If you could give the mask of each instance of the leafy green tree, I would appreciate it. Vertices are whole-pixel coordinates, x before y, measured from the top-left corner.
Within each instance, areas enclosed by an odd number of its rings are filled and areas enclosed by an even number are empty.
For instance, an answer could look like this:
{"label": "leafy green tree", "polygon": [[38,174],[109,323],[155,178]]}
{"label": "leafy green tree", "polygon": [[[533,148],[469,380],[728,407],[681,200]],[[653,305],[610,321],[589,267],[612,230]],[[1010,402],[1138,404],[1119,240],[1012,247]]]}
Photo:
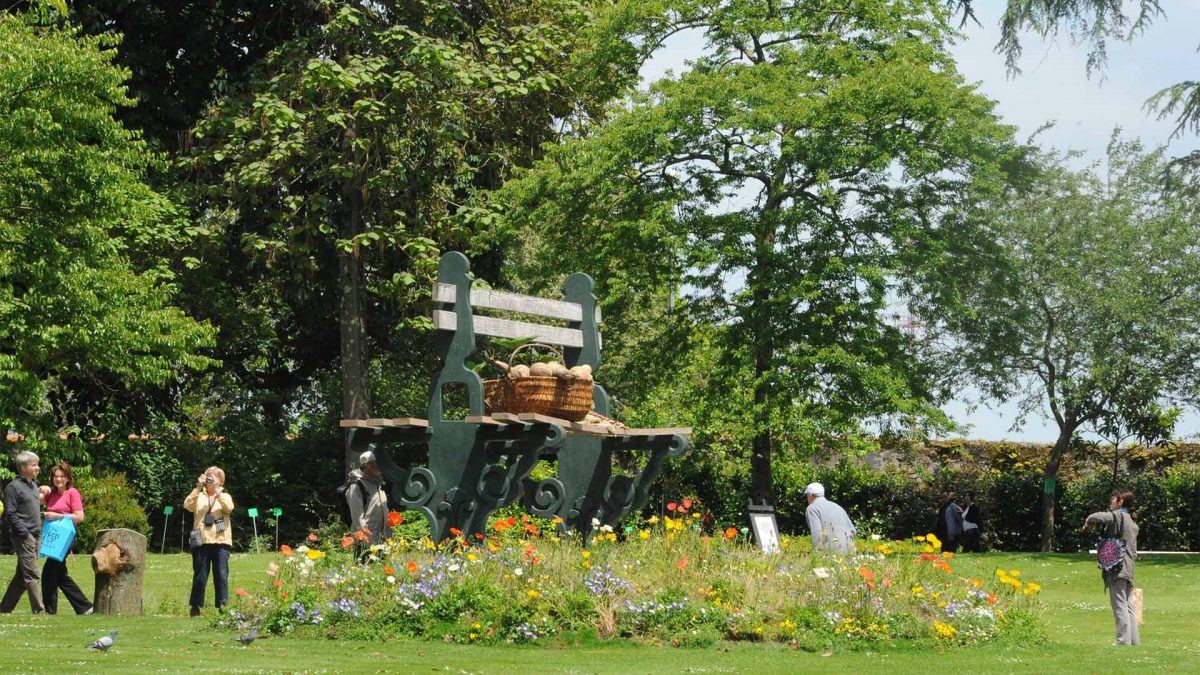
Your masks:
{"label": "leafy green tree", "polygon": [[956,270],[954,292],[967,311],[948,315],[942,328],[959,341],[953,355],[982,385],[984,392],[997,399],[1020,398],[1023,413],[1046,410],[1058,429],[1057,440],[1041,472],[1048,486],[1042,496],[1042,550],[1051,551],[1055,510],[1054,484],[1063,461],[1085,427],[1153,439],[1168,437],[1176,416],[1165,401],[1194,402],[1197,384],[1194,359],[1200,344],[1200,257],[1197,250],[1200,203],[1194,194],[1170,193],[1158,180],[1166,164],[1161,150],[1146,153],[1139,143],[1114,138],[1109,147],[1106,171],[1070,171],[1058,157],[1047,156],[1036,180],[993,199],[980,198],[960,222],[975,219],[987,224],[998,246],[995,265]]}
{"label": "leafy green tree", "polygon": [[[1018,62],[1022,53],[1021,38],[1022,31],[1031,30],[1044,37],[1056,35],[1065,30],[1073,41],[1086,43],[1089,48],[1087,66],[1089,74],[1103,68],[1107,61],[1107,46],[1109,39],[1126,40],[1135,38],[1156,20],[1167,16],[1160,0],[1137,0],[1136,4],[1118,0],[1009,0],[1001,22],[1001,39],[996,48],[1005,54],[1009,70],[1019,72]],[[1200,133],[1200,81],[1188,80],[1172,85],[1155,94],[1147,103],[1147,107],[1157,111],[1160,120],[1175,114],[1176,122],[1175,136],[1187,132]],[[972,0],[955,0],[949,4],[964,12],[964,20],[973,16]],[[1195,151],[1183,159],[1184,164],[1200,167],[1200,151]]]}
{"label": "leafy green tree", "polygon": [[162,254],[181,245],[188,236],[171,204],[145,184],[145,174],[157,161],[138,138],[113,118],[118,109],[132,104],[122,85],[128,73],[112,65],[114,38],[82,37],[72,28],[37,26],[24,15],[0,13],[0,160],[0,429],[14,425],[26,432],[72,425],[73,420],[55,415],[77,386],[93,385],[112,390],[130,390],[159,384],[214,365],[202,352],[214,343],[215,331],[171,305],[175,284]]}
{"label": "leafy green tree", "polygon": [[[220,101],[196,130],[201,150],[188,166],[208,187],[197,208],[211,239],[227,245],[212,263],[233,259],[269,278],[270,291],[252,291],[266,298],[296,299],[292,314],[312,332],[334,328],[340,358],[330,359],[342,373],[342,416],[359,418],[371,416],[370,347],[406,329],[426,327],[429,284],[440,250],[476,246],[478,233],[490,227],[491,214],[465,206],[474,190],[498,185],[514,165],[528,161],[538,145],[554,137],[554,121],[573,117],[605,79],[585,79],[597,62],[572,63],[589,17],[583,5],[569,0],[511,0],[481,4],[433,0],[368,3],[327,0],[318,3],[328,20],[308,35],[282,44],[263,61],[247,88]],[[278,313],[263,311],[268,332]],[[199,254],[193,264],[211,262]]]}
{"label": "leafy green tree", "polygon": [[[711,405],[732,409],[752,436],[750,497],[772,498],[772,454],[779,440],[860,433],[862,421],[898,411],[909,428],[947,422],[931,402],[941,397],[916,341],[889,322],[886,309],[925,271],[939,267],[948,242],[964,234],[938,224],[939,211],[959,202],[968,183],[998,180],[998,161],[1014,153],[1008,128],[998,124],[989,101],[964,84],[945,48],[952,35],[942,3],[863,0],[839,3],[698,1],[625,3],[627,38],[651,50],[663,37],[685,29],[701,32],[707,49],[678,78],[663,80],[623,101],[607,124],[582,129],[577,140],[552,150],[536,168],[505,186],[499,199],[530,251],[519,259],[521,275],[549,278],[567,268],[597,271],[610,334],[631,331],[647,334],[653,352],[684,355],[689,326],[704,326],[705,358],[716,364],[704,387]],[[688,369],[641,362],[644,377],[670,380]],[[656,322],[676,328],[641,331]]]}

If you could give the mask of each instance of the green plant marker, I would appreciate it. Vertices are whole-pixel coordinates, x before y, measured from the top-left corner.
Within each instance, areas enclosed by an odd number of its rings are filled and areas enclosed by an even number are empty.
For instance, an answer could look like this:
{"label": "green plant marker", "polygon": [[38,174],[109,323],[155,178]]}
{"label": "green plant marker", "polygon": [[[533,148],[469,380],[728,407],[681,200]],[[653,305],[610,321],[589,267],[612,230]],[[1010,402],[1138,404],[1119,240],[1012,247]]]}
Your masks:
{"label": "green plant marker", "polygon": [[257,508],[248,508],[247,511],[249,517],[253,519],[258,517],[259,513]]}
{"label": "green plant marker", "polygon": [[1054,494],[1055,492],[1056,478],[1046,478],[1044,482],[1043,491],[1046,494]]}
{"label": "green plant marker", "polygon": [[163,510],[163,514],[168,516],[172,514],[174,509],[173,510],[173,506],[165,506]]}
{"label": "green plant marker", "polygon": [[276,507],[272,509],[273,515],[277,517],[282,515],[282,508]]}

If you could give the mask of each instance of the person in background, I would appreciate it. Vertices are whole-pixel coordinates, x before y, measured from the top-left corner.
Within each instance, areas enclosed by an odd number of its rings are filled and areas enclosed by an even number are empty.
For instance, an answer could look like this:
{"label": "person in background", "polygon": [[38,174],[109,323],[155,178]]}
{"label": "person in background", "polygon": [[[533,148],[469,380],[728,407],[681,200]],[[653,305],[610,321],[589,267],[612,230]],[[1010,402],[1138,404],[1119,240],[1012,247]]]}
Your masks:
{"label": "person in background", "polygon": [[6,487],[4,494],[5,509],[4,516],[9,528],[10,540],[17,557],[17,564],[14,574],[0,603],[0,613],[11,613],[18,603],[23,592],[28,594],[33,614],[45,613],[40,589],[37,563],[41,531],[40,493],[36,481],[40,468],[40,459],[34,452],[22,451],[14,458],[18,475]]}
{"label": "person in background", "polygon": [[[57,614],[58,591],[60,588],[77,615],[93,614],[94,607],[76,583],[69,575],[65,561],[59,561],[47,556],[42,571],[42,598],[45,609],[49,614]],[[51,479],[52,487],[45,495],[46,511],[45,516],[48,521],[68,518],[77,526],[84,521],[84,512],[81,496],[74,486],[71,467],[64,462],[51,468]]]}
{"label": "person in background", "polygon": [[955,502],[954,491],[945,491],[938,495],[939,505],[938,514],[934,528],[934,533],[941,542],[941,551],[946,552],[957,552],[958,544],[963,532],[963,509]]}
{"label": "person in background", "polygon": [[193,575],[190,599],[190,616],[199,616],[202,608],[210,567],[214,578],[214,604],[219,611],[228,601],[228,564],[232,543],[232,531],[230,520],[234,507],[233,498],[224,490],[225,473],[220,467],[212,466],[199,476],[197,485],[185,499],[184,507],[194,513],[193,528],[200,530],[203,544],[192,551],[193,561]]}
{"label": "person in background", "polygon": [[962,515],[963,523],[963,532],[962,539],[964,552],[982,552],[981,540],[983,517],[983,513],[975,500],[975,492],[967,491],[964,496],[964,506]]}
{"label": "person in background", "polygon": [[375,545],[389,536],[387,519],[388,515],[387,491],[383,488],[383,477],[373,452],[365,451],[359,457],[360,468],[351,472],[345,488],[345,494],[351,517],[350,527],[355,531],[368,530],[367,545]]}
{"label": "person in background", "polygon": [[810,529],[814,553],[849,554],[855,551],[854,539],[856,529],[845,510],[837,504],[825,498],[825,490],[822,484],[814,482],[807,486],[804,493],[808,505],[805,512],[806,519]]}
{"label": "person in background", "polygon": [[1092,513],[1084,519],[1083,526],[1102,525],[1105,537],[1122,539],[1126,545],[1122,564],[1115,569],[1102,571],[1102,578],[1110,596],[1110,603],[1115,621],[1117,645],[1140,645],[1140,638],[1136,620],[1134,603],[1132,597],[1135,579],[1135,561],[1137,557],[1137,539],[1139,532],[1135,509],[1135,499],[1132,492],[1120,488],[1110,495],[1109,510]]}

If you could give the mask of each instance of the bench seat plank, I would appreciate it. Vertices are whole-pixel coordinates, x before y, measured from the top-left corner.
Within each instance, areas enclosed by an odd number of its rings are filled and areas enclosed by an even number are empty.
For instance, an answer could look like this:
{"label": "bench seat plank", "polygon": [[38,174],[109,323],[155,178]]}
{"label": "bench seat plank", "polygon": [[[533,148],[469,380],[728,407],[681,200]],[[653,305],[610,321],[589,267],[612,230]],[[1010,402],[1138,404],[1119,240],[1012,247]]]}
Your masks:
{"label": "bench seat plank", "polygon": [[[537,297],[487,289],[472,288],[470,292],[470,302],[472,306],[521,313],[576,322],[582,321],[582,308],[578,303]],[[437,283],[434,288],[434,302],[452,304],[456,302],[456,288],[453,284]],[[601,323],[601,309],[595,307],[595,321]]]}
{"label": "bench seat plank", "polygon": [[423,419],[422,418],[372,418],[364,420],[362,419],[344,419],[340,421],[340,427],[345,428],[428,428],[428,421]]}
{"label": "bench seat plank", "polygon": [[[583,348],[583,332],[576,329],[489,317],[477,315],[471,315],[475,334],[507,338],[532,338],[536,341],[576,348]],[[458,330],[457,315],[453,312],[442,310],[434,310],[433,315],[434,327],[439,330],[454,331]]]}

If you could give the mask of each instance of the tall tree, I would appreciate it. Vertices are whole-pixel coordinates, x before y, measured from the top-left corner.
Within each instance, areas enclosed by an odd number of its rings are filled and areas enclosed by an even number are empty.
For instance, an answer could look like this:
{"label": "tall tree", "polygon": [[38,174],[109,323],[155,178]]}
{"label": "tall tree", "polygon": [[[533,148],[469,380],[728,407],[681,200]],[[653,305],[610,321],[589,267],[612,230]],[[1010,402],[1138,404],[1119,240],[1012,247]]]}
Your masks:
{"label": "tall tree", "polygon": [[553,120],[569,118],[599,84],[574,75],[572,61],[588,18],[584,5],[567,0],[460,3],[443,0],[365,3],[324,0],[318,4],[329,19],[307,36],[285,43],[270,54],[245,90],[220,102],[197,129],[201,151],[189,165],[210,186],[199,208],[214,236],[239,242],[253,265],[269,270],[278,283],[311,287],[318,302],[310,307],[337,311],[303,314],[304,323],[338,329],[344,417],[370,417],[369,322],[378,318],[377,334],[391,334],[397,322],[420,323],[415,302],[426,298],[437,256],[444,247],[468,248],[491,215],[463,206],[474,189],[496,186],[515,164],[527,161],[539,144],[553,137]]}
{"label": "tall tree", "polygon": [[[1102,69],[1106,65],[1108,56],[1107,45],[1110,40],[1128,40],[1136,38],[1156,20],[1168,17],[1160,0],[1138,0],[1134,2],[1119,0],[1009,0],[1001,21],[1001,39],[996,49],[1005,54],[1010,72],[1019,72],[1019,60],[1022,53],[1021,36],[1024,31],[1033,31],[1046,38],[1066,31],[1074,42],[1087,44],[1088,51],[1087,68],[1089,74]],[[1159,120],[1175,116],[1176,126],[1174,134],[1200,133],[1200,81],[1186,80],[1165,88],[1149,99],[1147,106],[1158,113]],[[973,17],[973,0],[952,0],[951,6],[964,11],[964,21]],[[1195,151],[1181,160],[1185,165],[1200,166],[1200,151]]]}
{"label": "tall tree", "polygon": [[959,222],[986,222],[998,245],[996,263],[986,268],[963,266],[955,272],[954,292],[967,311],[950,315],[941,328],[958,339],[955,356],[991,396],[1003,400],[1020,394],[1023,412],[1047,409],[1059,432],[1044,466],[1042,550],[1051,551],[1055,512],[1055,482],[1065,456],[1083,428],[1127,429],[1143,438],[1167,437],[1176,415],[1164,413],[1166,400],[1194,401],[1198,381],[1193,361],[1200,346],[1200,235],[1200,200],[1193,194],[1167,192],[1159,181],[1166,163],[1161,150],[1146,153],[1138,143],[1114,138],[1109,147],[1106,171],[1070,171],[1059,158],[1047,156],[1038,179],[994,199],[981,197]]}
{"label": "tall tree", "polygon": [[[139,138],[113,118],[119,109],[133,104],[123,86],[128,73],[112,64],[114,37],[83,37],[73,28],[35,25],[26,15],[0,13],[0,170],[0,430],[14,424],[26,430],[66,423],[54,418],[51,397],[70,398],[73,385],[96,384],[116,391],[158,384],[214,364],[202,352],[214,343],[215,332],[210,325],[198,323],[170,304],[175,290],[170,270],[160,255],[181,245],[189,237],[171,204],[145,184],[146,171],[158,161]],[[136,257],[146,261],[136,268],[130,260]]]}
{"label": "tall tree", "polygon": [[[598,295],[635,308],[641,301],[665,305],[666,288],[679,291],[677,313],[710,326],[720,371],[711,380],[710,397],[736,409],[752,432],[750,496],[773,498],[772,456],[779,437],[857,433],[863,420],[894,411],[906,412],[909,420],[945,421],[930,402],[938,397],[916,344],[888,320],[885,311],[917,270],[938,266],[942,242],[961,234],[938,225],[938,212],[962,197],[966,183],[997,178],[997,160],[1011,151],[1010,130],[996,122],[990,102],[963,83],[945,49],[952,34],[942,3],[865,0],[838,3],[697,1],[624,3],[631,42],[654,47],[662,37],[687,29],[702,32],[707,49],[679,78],[664,80],[625,100],[609,122],[552,151],[545,162],[504,189],[501,201],[538,253],[524,257],[530,267],[604,270]],[[749,401],[732,401],[727,392],[748,390]],[[748,388],[730,385],[748,377]]]}

